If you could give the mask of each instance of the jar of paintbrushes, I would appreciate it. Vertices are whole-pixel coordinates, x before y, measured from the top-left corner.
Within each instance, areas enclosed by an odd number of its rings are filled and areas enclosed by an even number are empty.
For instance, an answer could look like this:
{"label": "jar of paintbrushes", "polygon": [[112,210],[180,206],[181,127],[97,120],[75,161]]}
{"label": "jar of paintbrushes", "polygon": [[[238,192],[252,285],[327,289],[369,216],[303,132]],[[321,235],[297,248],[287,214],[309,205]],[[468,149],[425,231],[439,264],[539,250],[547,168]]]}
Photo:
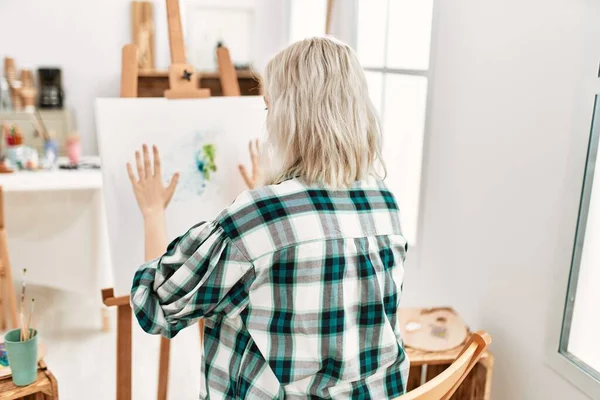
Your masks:
{"label": "jar of paintbrushes", "polygon": [[26,285],[25,276],[26,270],[24,270],[21,297],[21,306],[19,318],[20,327],[7,332],[4,336],[5,345],[12,376],[13,383],[17,386],[25,386],[35,382],[37,375],[38,349],[38,332],[32,324],[32,316],[34,312],[34,307],[35,301],[33,298],[28,308],[25,303]]}

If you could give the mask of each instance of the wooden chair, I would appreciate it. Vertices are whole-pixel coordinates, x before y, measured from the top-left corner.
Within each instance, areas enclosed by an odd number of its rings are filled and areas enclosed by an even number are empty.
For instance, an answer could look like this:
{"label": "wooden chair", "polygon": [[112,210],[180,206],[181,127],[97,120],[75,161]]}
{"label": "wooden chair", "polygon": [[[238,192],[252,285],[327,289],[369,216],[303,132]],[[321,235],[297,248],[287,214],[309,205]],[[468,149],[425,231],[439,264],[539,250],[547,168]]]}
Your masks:
{"label": "wooden chair", "polygon": [[449,400],[472,369],[476,364],[483,353],[491,342],[490,336],[484,331],[479,331],[472,334],[470,339],[456,359],[449,367],[437,376],[426,383],[396,399],[397,400]]}

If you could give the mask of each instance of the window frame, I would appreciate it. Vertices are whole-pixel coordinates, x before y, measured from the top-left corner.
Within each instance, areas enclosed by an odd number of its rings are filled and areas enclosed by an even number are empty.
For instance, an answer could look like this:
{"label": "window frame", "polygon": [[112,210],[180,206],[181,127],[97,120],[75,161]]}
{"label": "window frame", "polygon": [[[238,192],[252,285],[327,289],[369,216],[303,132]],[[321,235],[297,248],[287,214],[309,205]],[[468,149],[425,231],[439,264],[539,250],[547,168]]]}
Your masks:
{"label": "window frame", "polygon": [[[563,314],[563,318],[559,348],[559,352],[595,379],[600,381],[600,371],[596,371],[595,369],[573,354],[568,352],[570,337],[571,326],[579,282],[579,277],[585,241],[590,205],[592,197],[592,190],[594,182],[596,165],[600,162],[598,153],[599,149],[600,133],[600,95],[597,95],[594,102],[594,109],[592,117],[587,149],[585,169],[584,172],[576,231],[568,285]],[[600,175],[595,183],[600,184]]]}
{"label": "window frame", "polygon": [[[418,249],[422,248],[423,232],[422,227],[425,216],[425,209],[428,179],[428,159],[429,155],[431,126],[433,111],[433,95],[435,88],[435,61],[437,50],[437,39],[439,27],[439,0],[433,0],[430,46],[429,59],[429,65],[427,70],[401,69],[382,67],[363,67],[366,72],[384,72],[383,79],[385,85],[385,73],[397,73],[401,75],[422,76],[427,78],[427,88],[425,110],[425,116],[421,162],[421,175],[420,179],[417,223],[414,242],[410,244],[412,251],[411,259],[418,268],[420,256]],[[333,11],[332,35],[347,43],[356,49],[358,41],[358,0],[349,0],[342,2],[336,2]],[[291,38],[291,29],[292,11],[291,0],[286,0],[285,19],[290,27],[287,31],[287,43]],[[347,20],[351,22],[350,30],[340,26],[338,20]],[[385,91],[382,91],[382,114],[383,110]],[[386,26],[386,41],[388,36]],[[387,25],[389,19],[385,19]],[[383,115],[379,116],[383,119]]]}
{"label": "window frame", "polygon": [[[418,270],[420,255],[420,251],[414,251],[422,247],[423,239],[424,235],[422,227],[425,216],[425,206],[426,202],[429,171],[428,166],[431,130],[431,124],[433,113],[433,96],[435,89],[435,62],[438,46],[437,47],[440,15],[439,14],[439,0],[433,0],[432,11],[429,61],[428,70],[421,70],[397,68],[377,67],[363,67],[366,72],[383,72],[383,84],[385,87],[386,74],[390,73],[402,75],[421,76],[427,78],[427,88],[425,108],[425,118],[423,134],[423,140],[421,160],[421,171],[419,191],[417,223],[414,242],[410,244],[413,254],[415,264]],[[358,41],[358,18],[359,0],[352,0],[353,6],[353,14],[352,37],[349,43],[356,50]],[[384,65],[387,63],[387,42],[389,35],[389,18],[386,18],[386,24]],[[382,114],[380,117],[383,122],[385,110],[385,90],[382,90],[381,96]]]}
{"label": "window frame", "polygon": [[[572,240],[557,245],[556,253],[562,267],[554,273],[556,277],[553,292],[554,296],[550,305],[545,364],[567,380],[582,392],[593,398],[600,398],[600,381],[577,362],[577,357],[566,355],[560,352],[563,343],[563,323],[572,309],[569,305],[569,298],[573,293],[573,286],[569,284],[571,279],[577,279],[579,265],[573,270],[573,265],[576,261],[580,247],[583,243],[577,233],[580,215],[580,208],[584,201],[584,184],[589,177],[585,176],[588,166],[588,154],[591,146],[595,144],[591,130],[594,119],[600,124],[600,80],[595,76],[590,77],[588,72],[588,79],[582,79],[578,92],[580,94],[575,102],[573,113],[572,135],[573,139],[568,160],[563,188],[564,192],[561,207],[561,217],[559,221],[559,231],[569,235]],[[599,161],[600,153],[595,157]],[[598,113],[593,113],[598,106]],[[600,136],[600,128],[597,135]]]}

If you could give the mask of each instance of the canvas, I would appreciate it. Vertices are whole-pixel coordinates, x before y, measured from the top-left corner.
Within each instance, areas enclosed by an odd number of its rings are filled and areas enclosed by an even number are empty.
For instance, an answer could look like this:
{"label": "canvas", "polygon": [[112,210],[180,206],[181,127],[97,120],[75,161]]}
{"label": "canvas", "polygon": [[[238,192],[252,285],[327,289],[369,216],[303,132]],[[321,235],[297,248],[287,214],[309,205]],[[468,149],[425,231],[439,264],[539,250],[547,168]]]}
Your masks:
{"label": "canvas", "polygon": [[134,152],[140,149],[143,143],[158,145],[163,163],[163,176],[166,182],[174,172],[180,172],[180,180],[174,196],[167,210],[167,231],[170,240],[184,233],[197,222],[212,219],[244,190],[245,186],[238,170],[238,163],[249,165],[248,141],[264,136],[266,112],[263,98],[259,96],[219,97],[195,100],[168,100],[163,98],[133,99],[98,99],[96,105],[96,117],[99,148],[102,159],[103,184],[115,294],[128,295],[135,270],[144,262],[144,248],[143,223],[126,170],[126,162],[134,162]]}

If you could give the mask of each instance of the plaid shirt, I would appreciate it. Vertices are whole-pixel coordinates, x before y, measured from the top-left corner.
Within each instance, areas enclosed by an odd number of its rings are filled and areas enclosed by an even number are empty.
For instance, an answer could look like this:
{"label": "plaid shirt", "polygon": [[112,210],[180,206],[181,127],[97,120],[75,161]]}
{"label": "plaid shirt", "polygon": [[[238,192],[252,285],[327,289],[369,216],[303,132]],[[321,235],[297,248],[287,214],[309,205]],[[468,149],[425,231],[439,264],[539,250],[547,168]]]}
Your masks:
{"label": "plaid shirt", "polygon": [[308,398],[355,399],[383,399],[397,397],[405,392],[409,364],[396,322],[396,315],[402,284],[406,242],[400,231],[397,205],[393,196],[380,181],[358,182],[347,190],[331,190],[303,185],[299,180],[293,179],[282,183],[243,193],[212,222],[200,223],[170,244],[164,256],[141,267],[135,276],[131,296],[133,308],[141,327],[147,332],[171,337],[200,318],[205,318],[205,340],[200,399],[304,399]]}

